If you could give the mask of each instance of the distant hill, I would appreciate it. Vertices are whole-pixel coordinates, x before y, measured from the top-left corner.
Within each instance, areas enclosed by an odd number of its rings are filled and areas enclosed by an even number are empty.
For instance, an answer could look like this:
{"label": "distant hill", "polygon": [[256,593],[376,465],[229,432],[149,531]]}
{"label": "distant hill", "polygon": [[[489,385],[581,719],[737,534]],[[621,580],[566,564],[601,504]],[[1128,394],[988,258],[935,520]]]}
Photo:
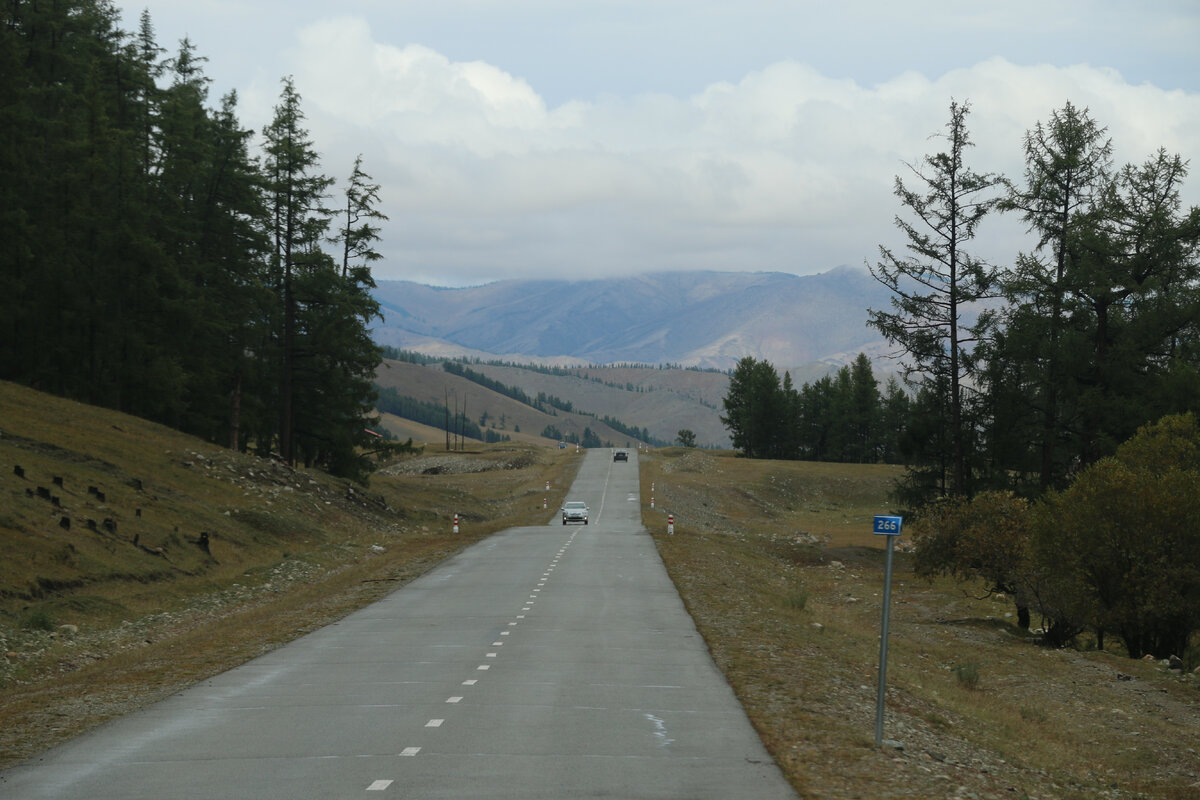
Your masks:
{"label": "distant hill", "polygon": [[[582,438],[588,428],[602,441],[617,446],[633,446],[644,439],[605,422],[607,416],[626,428],[648,429],[651,438],[672,443],[681,429],[693,430],[701,446],[727,447],[731,445],[717,410],[727,390],[728,377],[724,374],[691,370],[643,368],[586,368],[555,376],[520,367],[471,364],[470,369],[509,387],[519,388],[534,399],[541,393],[571,404],[571,412],[547,405],[542,411],[463,377],[445,372],[439,364],[423,365],[386,359],[377,371],[376,383],[404,396],[439,405],[449,402],[451,413],[465,404],[467,417],[477,423],[486,411],[486,428],[517,441],[554,444],[540,435],[550,425],[566,436]],[[444,442],[444,428],[417,425],[392,415],[384,415],[382,423],[396,438],[438,445]]]}
{"label": "distant hill", "polygon": [[802,379],[817,373],[813,365],[840,366],[861,352],[878,353],[884,347],[877,332],[866,326],[867,308],[887,308],[891,297],[865,270],[841,267],[819,275],[804,276],[776,273],[678,272],[582,281],[506,281],[462,289],[436,288],[404,281],[381,281],[375,293],[386,319],[372,331],[378,343],[440,356],[464,356],[552,364],[668,364],[729,369],[744,355],[764,359]]}
{"label": "distant hill", "polygon": [[[589,427],[602,441],[618,446],[633,445],[645,438],[629,435],[627,428],[647,430],[653,439],[673,443],[680,429],[692,429],[700,446],[729,448],[728,434],[719,419],[721,402],[727,392],[728,376],[720,372],[642,367],[589,367],[558,371],[554,374],[525,367],[470,363],[469,369],[505,386],[518,388],[534,399],[541,394],[572,404],[570,412],[548,406],[543,411],[462,377],[445,372],[439,364],[423,365],[386,359],[377,372],[377,383],[404,396],[439,405],[449,402],[452,409],[465,403],[467,417],[477,423],[486,411],[486,428],[517,441],[554,444],[540,435],[550,425],[566,436],[573,434],[580,438]],[[444,441],[444,430],[385,415],[382,423],[395,437],[438,445]],[[625,430],[606,423],[604,417],[617,421]]]}

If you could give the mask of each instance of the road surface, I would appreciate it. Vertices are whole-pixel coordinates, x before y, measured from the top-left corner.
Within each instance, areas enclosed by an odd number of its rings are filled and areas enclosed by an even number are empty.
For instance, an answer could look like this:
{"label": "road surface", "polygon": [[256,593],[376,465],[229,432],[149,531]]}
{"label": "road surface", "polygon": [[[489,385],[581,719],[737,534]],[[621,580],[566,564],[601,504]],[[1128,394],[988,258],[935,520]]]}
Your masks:
{"label": "road surface", "polygon": [[315,633],[0,774],[0,798],[83,800],[278,798],[555,798],[792,798],[796,796],[761,744],[687,614],[640,519],[636,456],[614,464],[609,450],[589,451],[568,496],[590,504],[590,524],[564,526],[556,515],[547,526],[510,529],[483,540],[390,596]]}

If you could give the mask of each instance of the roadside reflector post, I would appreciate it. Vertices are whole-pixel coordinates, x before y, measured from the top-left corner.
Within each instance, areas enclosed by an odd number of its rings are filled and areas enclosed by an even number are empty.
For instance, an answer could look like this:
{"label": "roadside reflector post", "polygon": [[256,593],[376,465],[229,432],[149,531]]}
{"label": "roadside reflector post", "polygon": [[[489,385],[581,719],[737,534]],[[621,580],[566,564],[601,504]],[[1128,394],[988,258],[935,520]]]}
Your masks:
{"label": "roadside reflector post", "polygon": [[674,518],[673,514],[668,514],[668,534],[673,536],[674,530]]}
{"label": "roadside reflector post", "polygon": [[546,498],[544,498],[543,503],[543,509],[544,509],[548,508],[547,501],[549,500]]}
{"label": "roadside reflector post", "polygon": [[894,540],[901,535],[903,518],[899,516],[875,516],[873,534],[887,536],[883,602],[882,600],[882,613],[875,734],[875,747],[882,747],[883,724],[886,686],[887,644],[888,640]]}
{"label": "roadside reflector post", "polygon": [[455,512],[453,519],[453,533],[458,535],[459,531],[459,515]]}
{"label": "roadside reflector post", "polygon": [[547,492],[548,491],[550,490],[550,481],[548,480],[547,479],[545,488]]}

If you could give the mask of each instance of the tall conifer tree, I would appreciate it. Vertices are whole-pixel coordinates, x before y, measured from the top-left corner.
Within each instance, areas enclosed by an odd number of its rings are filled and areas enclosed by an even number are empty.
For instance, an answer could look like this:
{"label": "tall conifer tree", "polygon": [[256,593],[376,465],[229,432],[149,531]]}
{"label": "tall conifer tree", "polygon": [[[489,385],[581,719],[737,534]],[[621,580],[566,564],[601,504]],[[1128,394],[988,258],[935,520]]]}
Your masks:
{"label": "tall conifer tree", "polygon": [[1025,186],[1011,185],[1002,207],[1019,213],[1037,239],[1036,250],[1019,255],[1015,271],[1005,280],[1005,290],[1013,309],[1006,320],[1007,344],[1027,372],[1027,379],[1040,421],[1036,437],[1040,454],[1039,483],[1042,489],[1050,488],[1066,475],[1068,441],[1078,429],[1078,404],[1066,376],[1084,344],[1068,324],[1080,280],[1085,280],[1081,270],[1080,228],[1082,219],[1094,211],[1110,180],[1112,144],[1088,112],[1069,103],[1052,113],[1048,123],[1039,123],[1025,135]]}
{"label": "tall conifer tree", "polygon": [[322,204],[332,180],[318,172],[319,160],[308,132],[303,126],[304,117],[294,82],[290,76],[283,80],[283,87],[273,120],[263,133],[266,143],[266,176],[273,243],[271,266],[280,308],[279,372],[279,451],[285,462],[294,463],[296,342],[298,317],[297,276],[306,264],[311,264],[319,255],[316,245],[328,225],[329,217]]}
{"label": "tall conifer tree", "polygon": [[871,310],[869,323],[903,351],[905,375],[917,387],[948,392],[945,403],[934,406],[949,412],[944,422],[950,433],[951,453],[937,459],[935,467],[950,466],[949,487],[954,494],[965,494],[968,488],[968,424],[964,416],[964,387],[974,368],[973,346],[978,334],[965,318],[966,306],[990,295],[997,270],[969,253],[965,246],[974,238],[978,224],[998,201],[992,190],[1002,182],[998,176],[973,172],[965,163],[966,150],[972,145],[966,125],[969,104],[952,102],[944,137],[948,150],[925,158],[921,167],[909,165],[918,188],[912,189],[898,176],[894,192],[912,218],[896,217],[896,225],[905,235],[910,256],[902,257],[881,245],[881,259],[871,270],[876,279],[893,292],[892,311]]}

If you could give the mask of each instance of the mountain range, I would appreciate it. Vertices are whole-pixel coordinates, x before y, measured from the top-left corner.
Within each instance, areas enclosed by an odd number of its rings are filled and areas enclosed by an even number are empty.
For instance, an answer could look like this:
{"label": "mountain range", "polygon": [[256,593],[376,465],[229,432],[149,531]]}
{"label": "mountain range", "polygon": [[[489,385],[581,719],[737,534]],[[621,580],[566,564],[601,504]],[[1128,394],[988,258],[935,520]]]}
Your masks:
{"label": "mountain range", "polygon": [[775,272],[670,272],[591,280],[507,280],[476,287],[438,288],[406,281],[380,281],[374,293],[385,318],[372,331],[377,343],[438,356],[462,356],[546,364],[671,364],[727,370],[745,355],[766,360],[797,375],[850,362],[860,351],[878,355],[886,347],[876,330],[866,327],[867,309],[888,309],[891,295],[864,269],[841,267],[807,277]]}

